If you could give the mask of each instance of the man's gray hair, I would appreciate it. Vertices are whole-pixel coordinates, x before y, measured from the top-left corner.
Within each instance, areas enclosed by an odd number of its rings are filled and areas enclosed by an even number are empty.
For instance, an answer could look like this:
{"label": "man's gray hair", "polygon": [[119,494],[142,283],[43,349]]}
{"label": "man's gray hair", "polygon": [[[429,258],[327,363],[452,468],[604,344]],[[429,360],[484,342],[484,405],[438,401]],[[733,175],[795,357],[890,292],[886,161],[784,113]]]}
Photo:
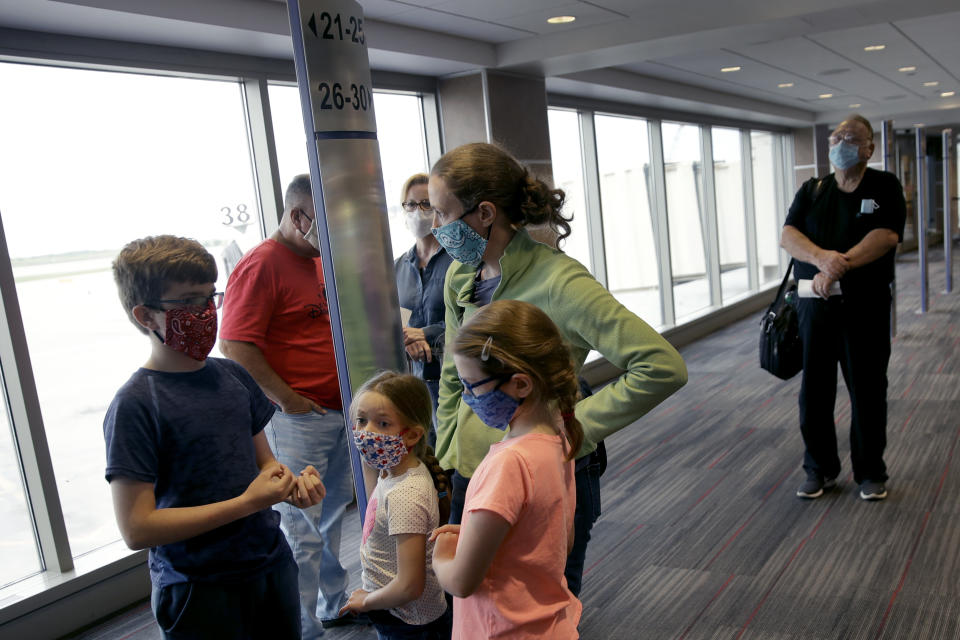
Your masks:
{"label": "man's gray hair", "polygon": [[284,197],[284,208],[286,212],[304,203],[308,199],[312,198],[312,190],[309,174],[300,174],[295,176],[286,189]]}
{"label": "man's gray hair", "polygon": [[863,116],[857,113],[854,113],[845,118],[845,121],[853,121],[858,122],[864,126],[868,131],[871,142],[874,138],[874,131],[872,126],[869,120]]}

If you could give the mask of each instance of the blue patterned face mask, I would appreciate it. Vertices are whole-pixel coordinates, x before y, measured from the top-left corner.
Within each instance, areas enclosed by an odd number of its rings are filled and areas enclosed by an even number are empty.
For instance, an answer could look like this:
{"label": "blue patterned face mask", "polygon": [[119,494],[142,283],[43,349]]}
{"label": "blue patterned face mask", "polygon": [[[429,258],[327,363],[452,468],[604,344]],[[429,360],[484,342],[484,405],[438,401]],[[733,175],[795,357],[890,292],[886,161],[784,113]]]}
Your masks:
{"label": "blue patterned face mask", "polygon": [[860,161],[859,156],[859,146],[843,141],[830,147],[828,154],[831,164],[838,169],[845,170],[854,166]]}
{"label": "blue patterned face mask", "polygon": [[499,390],[500,386],[510,379],[510,374],[499,382],[493,390],[479,396],[473,395],[473,389],[494,380],[498,379],[497,375],[471,384],[459,378],[464,388],[462,399],[487,426],[503,431],[507,429],[510,421],[523,401],[523,399],[518,400]]}
{"label": "blue patterned face mask", "polygon": [[488,241],[471,228],[461,217],[461,218],[440,227],[433,228],[432,232],[439,243],[451,257],[473,268],[477,268],[481,263]]}

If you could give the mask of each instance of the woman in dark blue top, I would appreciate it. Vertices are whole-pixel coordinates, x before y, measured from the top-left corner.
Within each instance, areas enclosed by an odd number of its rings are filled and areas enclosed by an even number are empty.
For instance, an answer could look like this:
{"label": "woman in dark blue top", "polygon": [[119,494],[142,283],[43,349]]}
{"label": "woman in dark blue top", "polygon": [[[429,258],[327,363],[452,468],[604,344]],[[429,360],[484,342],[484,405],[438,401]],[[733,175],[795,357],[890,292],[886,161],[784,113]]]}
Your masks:
{"label": "woman in dark blue top", "polygon": [[[410,311],[410,317],[403,328],[405,349],[412,363],[412,373],[423,379],[428,386],[433,402],[435,416],[438,399],[438,390],[445,333],[443,287],[446,272],[452,259],[441,247],[431,232],[433,212],[427,193],[428,175],[416,173],[405,182],[402,193],[402,204],[406,226],[416,238],[416,244],[396,261],[395,268],[400,307]],[[429,433],[428,442],[433,447],[436,438],[435,429]]]}

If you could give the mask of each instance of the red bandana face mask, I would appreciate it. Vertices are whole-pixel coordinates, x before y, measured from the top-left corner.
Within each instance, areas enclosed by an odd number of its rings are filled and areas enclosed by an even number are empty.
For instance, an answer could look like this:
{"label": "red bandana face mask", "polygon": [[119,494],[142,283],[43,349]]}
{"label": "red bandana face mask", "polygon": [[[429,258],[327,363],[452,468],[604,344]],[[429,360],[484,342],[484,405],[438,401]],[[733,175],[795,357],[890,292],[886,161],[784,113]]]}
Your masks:
{"label": "red bandana face mask", "polygon": [[215,344],[217,333],[217,315],[215,307],[211,301],[207,309],[199,313],[192,312],[185,309],[173,309],[166,311],[165,339],[160,339],[164,344],[172,349],[181,352],[198,361],[204,361],[207,357]]}

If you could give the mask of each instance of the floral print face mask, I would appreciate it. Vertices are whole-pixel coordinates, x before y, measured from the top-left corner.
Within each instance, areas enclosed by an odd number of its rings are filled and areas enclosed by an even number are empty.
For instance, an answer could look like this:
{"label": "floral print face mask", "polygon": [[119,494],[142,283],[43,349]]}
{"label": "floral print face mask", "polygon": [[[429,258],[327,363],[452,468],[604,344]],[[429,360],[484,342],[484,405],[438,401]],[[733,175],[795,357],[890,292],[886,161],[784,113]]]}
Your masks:
{"label": "floral print face mask", "polygon": [[402,438],[406,428],[398,434],[392,435],[359,430],[354,431],[354,437],[355,445],[367,465],[378,470],[384,470],[392,468],[399,464],[407,454],[408,450]]}

